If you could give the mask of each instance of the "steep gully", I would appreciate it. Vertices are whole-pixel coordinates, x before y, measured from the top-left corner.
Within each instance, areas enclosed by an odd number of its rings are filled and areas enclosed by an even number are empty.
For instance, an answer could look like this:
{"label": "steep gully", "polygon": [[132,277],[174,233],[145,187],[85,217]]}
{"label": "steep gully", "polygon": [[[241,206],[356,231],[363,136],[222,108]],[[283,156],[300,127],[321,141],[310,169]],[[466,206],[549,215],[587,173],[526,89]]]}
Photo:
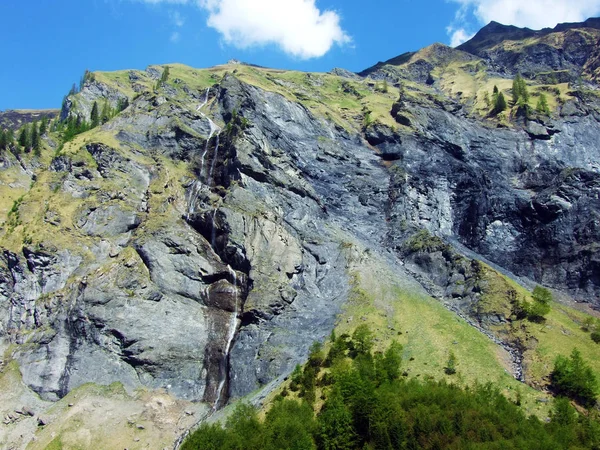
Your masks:
{"label": "steep gully", "polygon": [[[174,449],[178,450],[191,431],[214,414],[222,406],[227,402],[227,394],[225,390],[228,378],[230,352],[239,324],[239,299],[237,294],[238,278],[236,271],[228,263],[227,268],[232,279],[234,298],[234,310],[231,315],[228,324],[228,332],[226,344],[220,369],[221,377],[217,388],[215,401],[212,406],[196,423],[193,427],[185,431],[174,443]],[[205,188],[210,188],[216,160],[218,156],[219,142],[219,136],[222,130],[201,110],[207,105],[210,88],[207,88],[202,102],[196,109],[209,123],[210,129],[201,158],[199,178],[195,180],[191,188],[186,217],[189,221],[197,206],[197,202],[201,192]],[[210,142],[213,136],[216,136],[215,147],[207,179],[204,168]],[[216,226],[215,219],[218,208],[214,207],[211,222],[211,237],[210,242],[213,249],[217,250],[216,235]],[[206,178],[206,185],[201,181]]]}
{"label": "steep gully", "polygon": [[[188,221],[190,216],[194,211],[199,194],[203,186],[202,181],[205,177],[204,167],[211,137],[216,136],[214,151],[206,184],[207,188],[211,186],[211,182],[216,160],[218,156],[220,128],[201,110],[207,105],[210,88],[207,88],[202,103],[197,107],[197,111],[207,120],[210,126],[210,132],[205,144],[204,150],[201,157],[200,176],[198,180],[195,180],[189,200],[187,216]],[[223,365],[221,369],[222,376],[217,388],[216,397],[212,410],[213,412],[217,410],[221,404],[225,385],[227,380],[229,361],[229,353],[236,333],[236,329],[238,325],[238,299],[237,292],[238,282],[236,273],[228,263],[227,268],[232,278],[233,283],[234,301],[234,309],[228,324],[228,332],[227,341],[224,352]],[[213,249],[217,249],[216,238],[216,226],[215,219],[217,211],[217,207],[215,207],[211,219],[211,245]]]}

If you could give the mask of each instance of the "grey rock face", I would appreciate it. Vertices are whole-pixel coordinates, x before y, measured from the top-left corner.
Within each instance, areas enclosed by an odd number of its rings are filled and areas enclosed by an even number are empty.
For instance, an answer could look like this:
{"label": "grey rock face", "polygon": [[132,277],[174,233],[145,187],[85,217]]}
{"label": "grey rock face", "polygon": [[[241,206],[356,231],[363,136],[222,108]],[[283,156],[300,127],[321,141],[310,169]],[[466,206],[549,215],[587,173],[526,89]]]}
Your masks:
{"label": "grey rock face", "polygon": [[[600,124],[591,113],[551,128],[532,121],[527,123],[523,131],[485,128],[478,123],[441,110],[423,109],[411,104],[411,110],[422,132],[418,137],[399,135],[395,142],[388,140],[378,145],[386,153],[393,153],[399,156],[396,164],[400,173],[395,179],[396,198],[391,207],[392,224],[398,229],[422,225],[434,234],[458,238],[463,244],[513,272],[559,289],[566,288],[579,299],[598,304],[600,292],[592,274],[597,271],[597,257],[588,253],[599,237],[594,223],[598,214],[597,187],[599,148],[595,142],[600,130]],[[391,233],[393,240],[402,240],[402,234]]]}
{"label": "grey rock face", "polygon": [[[50,204],[43,216],[47,225],[67,230],[79,246],[64,242],[64,249],[27,246],[20,251],[4,251],[0,260],[0,337],[3,348],[15,343],[14,354],[21,367],[24,381],[44,398],[54,400],[86,382],[107,383],[120,380],[127,388],[163,388],[181,398],[222,406],[229,397],[241,397],[285,375],[306,358],[311,342],[326,338],[351,288],[344,249],[356,244],[385,258],[403,277],[412,274],[419,283],[481,329],[504,323],[508,319],[498,311],[478,312],[478,269],[472,258],[484,258],[516,274],[571,293],[577,298],[600,305],[599,228],[600,127],[598,101],[577,97],[561,106],[562,119],[524,120],[513,128],[496,128],[467,116],[466,107],[450,99],[403,100],[394,106],[393,117],[404,126],[397,130],[378,123],[354,134],[285,96],[257,88],[229,75],[204,93],[172,87],[155,92],[145,91],[102,129],[118,142],[86,140],[79,149],[52,160],[48,185],[78,206],[64,216]],[[120,96],[95,83],[85,86],[81,104],[67,106],[82,113],[98,97],[117,102]],[[422,228],[440,241],[430,249],[407,252],[407,240]],[[411,64],[409,78],[432,85],[432,64],[420,59]],[[440,46],[431,49],[437,59],[450,58],[454,52]],[[160,75],[152,69],[147,74],[129,73],[131,83]],[[314,75],[306,83],[321,83]]]}

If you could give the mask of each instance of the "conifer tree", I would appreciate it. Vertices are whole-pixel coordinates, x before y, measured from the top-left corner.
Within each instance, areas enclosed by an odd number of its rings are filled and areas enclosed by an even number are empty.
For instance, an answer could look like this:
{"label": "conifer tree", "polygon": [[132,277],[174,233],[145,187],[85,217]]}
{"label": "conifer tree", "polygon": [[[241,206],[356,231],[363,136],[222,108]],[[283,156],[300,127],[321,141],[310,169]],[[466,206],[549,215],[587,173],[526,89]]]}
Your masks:
{"label": "conifer tree", "polygon": [[48,129],[48,121],[49,121],[47,116],[43,116],[41,120],[40,125],[39,132],[40,136],[42,136],[46,134]]}
{"label": "conifer tree", "polygon": [[0,129],[0,150],[4,150],[6,149],[8,145],[7,134],[5,130],[4,129]]}
{"label": "conifer tree", "polygon": [[100,122],[100,118],[98,109],[98,105],[96,101],[95,100],[92,108],[90,117],[91,123],[91,128],[94,128],[98,126]]}
{"label": "conifer tree", "polygon": [[502,92],[499,92],[495,97],[493,112],[494,114],[498,114],[504,111],[507,107],[506,101]]}
{"label": "conifer tree", "polygon": [[491,104],[494,109],[496,104],[497,103],[499,91],[498,87],[495,85],[494,84],[492,95]]}
{"label": "conifer tree", "polygon": [[162,75],[161,76],[161,83],[165,83],[168,79],[169,75],[169,66],[166,66],[163,71]]}
{"label": "conifer tree", "polygon": [[18,140],[18,144],[27,152],[29,151],[31,144],[29,128],[26,124],[21,129]]}
{"label": "conifer tree", "polygon": [[100,116],[100,120],[102,124],[104,124],[109,121],[111,117],[111,113],[110,108],[107,101],[105,101],[103,105],[102,111]]}
{"label": "conifer tree", "polygon": [[35,155],[40,157],[41,149],[41,145],[40,134],[39,136],[37,121],[36,121],[31,124],[31,146]]}
{"label": "conifer tree", "polygon": [[550,114],[550,111],[546,96],[542,93],[539,97],[536,107],[536,110],[539,114],[548,115]]}
{"label": "conifer tree", "polygon": [[446,367],[444,367],[444,372],[448,375],[452,375],[456,373],[456,364],[457,362],[456,357],[453,351],[450,351],[449,354],[448,361],[447,359]]}
{"label": "conifer tree", "polygon": [[513,103],[522,106],[526,106],[529,101],[530,96],[529,95],[528,89],[525,81],[519,73],[513,81],[512,93],[513,97]]}
{"label": "conifer tree", "polygon": [[520,82],[521,78],[520,74],[517,74],[513,81],[512,88],[512,94],[513,104],[517,105],[520,95]]}
{"label": "conifer tree", "polygon": [[557,393],[566,395],[571,398],[586,406],[590,406],[595,403],[598,392],[598,383],[593,371],[590,367],[583,359],[579,350],[574,348],[569,359],[561,355],[556,358],[553,372],[551,374],[551,379],[552,385]]}
{"label": "conifer tree", "polygon": [[14,145],[14,135],[12,130],[10,129],[6,129],[8,130],[5,130],[6,141],[7,143],[6,148],[9,149]]}

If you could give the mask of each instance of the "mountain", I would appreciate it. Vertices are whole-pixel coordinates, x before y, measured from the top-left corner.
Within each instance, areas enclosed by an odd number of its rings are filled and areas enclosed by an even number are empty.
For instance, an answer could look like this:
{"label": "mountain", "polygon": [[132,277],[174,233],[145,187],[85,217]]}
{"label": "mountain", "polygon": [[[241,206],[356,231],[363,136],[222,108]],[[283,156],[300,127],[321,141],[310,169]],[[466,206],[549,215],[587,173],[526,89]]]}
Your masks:
{"label": "mountain", "polygon": [[40,120],[44,117],[48,118],[49,120],[54,119],[58,116],[60,110],[7,110],[5,111],[0,111],[0,128],[5,129],[10,129],[14,131],[18,129],[25,124]]}
{"label": "mountain", "polygon": [[[600,373],[599,349],[582,326],[600,304],[600,147],[600,98],[597,81],[597,20],[535,32],[490,24],[460,50],[439,44],[380,63],[359,76],[338,68],[330,73],[299,73],[235,63],[200,70],[177,64],[87,75],[80,91],[67,97],[58,120],[42,138],[41,156],[15,147],[0,154],[0,347],[3,351],[0,411],[6,419],[0,440],[3,446],[136,448],[169,446],[197,421],[222,417],[223,406],[240,398],[267,405],[297,364],[305,363],[312,342],[325,340],[332,331],[351,334],[359,324],[369,324],[380,345],[396,339],[404,346],[403,370],[411,377],[446,379],[443,368],[451,350],[459,360],[460,383],[491,381],[510,398],[517,396],[527,414],[548,417],[548,378],[555,358],[577,347],[596,373]],[[555,299],[544,321],[523,318],[538,283],[552,290]],[[530,99],[511,104],[513,77],[523,74]],[[508,110],[492,113],[493,86],[508,99]],[[543,94],[549,110],[535,111]]]}

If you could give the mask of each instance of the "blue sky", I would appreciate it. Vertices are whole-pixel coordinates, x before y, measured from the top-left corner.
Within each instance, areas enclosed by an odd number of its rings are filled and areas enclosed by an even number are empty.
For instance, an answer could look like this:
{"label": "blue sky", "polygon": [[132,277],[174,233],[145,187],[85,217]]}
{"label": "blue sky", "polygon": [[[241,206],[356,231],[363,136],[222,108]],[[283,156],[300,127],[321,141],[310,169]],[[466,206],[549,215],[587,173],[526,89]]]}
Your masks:
{"label": "blue sky", "polygon": [[343,67],[357,72],[379,61],[438,42],[455,45],[468,38],[489,20],[535,28],[554,26],[557,22],[576,21],[600,14],[600,0],[424,0],[420,1],[402,0],[387,1],[329,0],[1,0],[0,5],[0,40],[3,44],[3,65],[0,71],[0,110],[22,108],[59,108],[64,95],[85,70],[116,70],[133,68],[142,69],[151,64],[179,62],[196,67],[210,67],[233,58],[265,66],[308,71],[327,71],[334,67]]}

